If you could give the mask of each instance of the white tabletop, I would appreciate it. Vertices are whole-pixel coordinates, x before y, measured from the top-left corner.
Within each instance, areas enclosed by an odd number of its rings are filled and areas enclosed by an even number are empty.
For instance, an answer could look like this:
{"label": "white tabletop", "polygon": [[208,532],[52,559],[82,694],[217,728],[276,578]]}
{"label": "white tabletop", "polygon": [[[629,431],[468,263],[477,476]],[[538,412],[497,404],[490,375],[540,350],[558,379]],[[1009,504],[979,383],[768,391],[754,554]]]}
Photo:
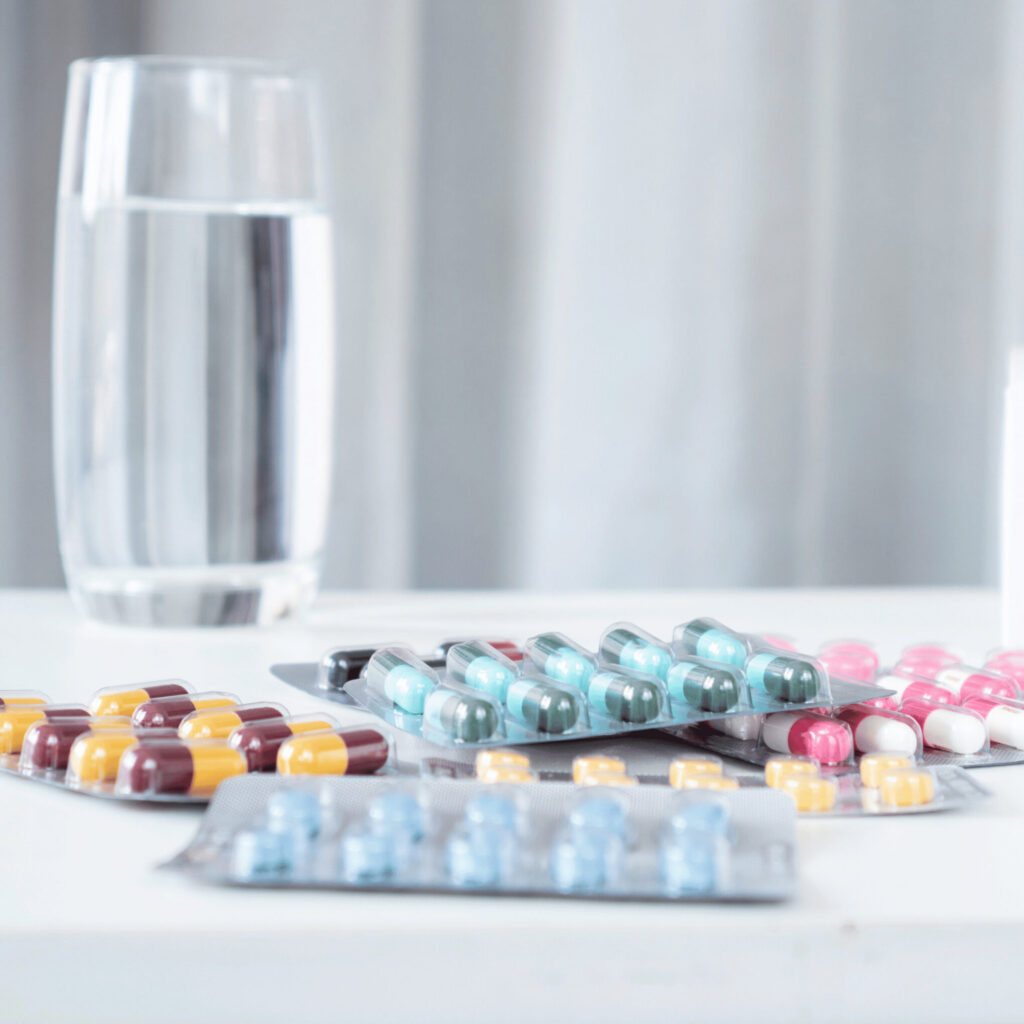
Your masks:
{"label": "white tabletop", "polygon": [[[1015,968],[1009,961],[1024,941],[1024,766],[978,770],[994,797],[967,812],[883,819],[804,820],[799,823],[799,896],[790,904],[770,906],[678,906],[372,894],[249,892],[204,887],[153,867],[186,845],[200,812],[116,805],[0,776],[0,971],[0,1020],[150,1024],[352,1021],[658,1020],[942,1022],[1020,1020]],[[664,636],[678,620],[709,614],[745,630],[787,633],[807,647],[838,636],[871,637],[888,657],[914,640],[942,639],[977,659],[998,642],[998,595],[988,590],[860,590],[571,594],[484,593],[328,594],[301,618],[264,630],[177,631],[117,630],[81,621],[63,593],[0,591],[0,688],[41,688],[60,700],[83,700],[98,686],[178,675],[201,687],[283,702],[296,713],[323,708],[322,703],[270,677],[271,663],[314,660],[330,645],[403,639],[426,649],[447,635],[525,635],[557,628],[591,645],[609,621],[628,618]]]}

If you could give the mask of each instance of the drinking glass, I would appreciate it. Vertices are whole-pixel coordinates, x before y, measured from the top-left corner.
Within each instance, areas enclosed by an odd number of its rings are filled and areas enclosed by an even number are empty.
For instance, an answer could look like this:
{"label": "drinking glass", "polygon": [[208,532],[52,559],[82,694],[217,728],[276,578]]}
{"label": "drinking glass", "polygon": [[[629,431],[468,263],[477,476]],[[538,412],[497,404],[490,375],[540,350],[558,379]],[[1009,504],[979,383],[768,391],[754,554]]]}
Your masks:
{"label": "drinking glass", "polygon": [[55,485],[63,566],[72,596],[88,615],[109,622],[182,626],[266,622],[288,613],[315,594],[326,523],[330,480],[334,349],[332,247],[312,84],[301,73],[259,62],[157,57],[122,57],[74,61],[69,74],[58,196],[54,293],[53,376]]}

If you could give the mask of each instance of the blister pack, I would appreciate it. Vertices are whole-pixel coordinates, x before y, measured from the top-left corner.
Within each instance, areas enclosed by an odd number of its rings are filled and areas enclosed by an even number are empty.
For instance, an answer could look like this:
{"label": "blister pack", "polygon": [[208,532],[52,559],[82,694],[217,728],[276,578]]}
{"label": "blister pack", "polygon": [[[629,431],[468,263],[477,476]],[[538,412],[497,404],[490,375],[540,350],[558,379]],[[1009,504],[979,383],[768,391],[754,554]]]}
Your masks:
{"label": "blister pack", "polygon": [[247,886],[406,891],[669,901],[775,901],[789,898],[795,887],[795,818],[793,802],[783,794],[767,789],[718,793],[681,793],[664,787],[580,788],[566,783],[514,786],[434,779],[384,781],[367,779],[292,780],[254,775],[230,781],[218,790],[192,843],[169,864],[207,882]]}
{"label": "blister pack", "polygon": [[442,746],[496,746],[595,737],[723,718],[733,720],[778,710],[850,703],[883,696],[884,691],[856,680],[831,681],[828,672],[814,659],[738,634],[710,619],[697,619],[676,627],[671,645],[630,623],[615,623],[605,630],[595,653],[562,634],[550,631],[530,638],[521,650],[509,641],[475,639],[445,642],[428,659],[403,646],[337,648],[325,654],[317,672],[310,666],[274,666],[275,675],[305,691],[362,707],[402,730]]}

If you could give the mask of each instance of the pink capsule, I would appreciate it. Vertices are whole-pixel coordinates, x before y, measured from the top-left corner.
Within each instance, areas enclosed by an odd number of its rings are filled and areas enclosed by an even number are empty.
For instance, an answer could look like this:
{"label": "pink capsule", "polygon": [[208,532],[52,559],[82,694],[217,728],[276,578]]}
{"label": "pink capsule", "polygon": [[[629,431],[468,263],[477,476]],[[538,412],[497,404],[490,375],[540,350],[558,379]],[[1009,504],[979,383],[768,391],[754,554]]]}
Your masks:
{"label": "pink capsule", "polygon": [[875,682],[881,688],[895,691],[896,698],[901,702],[907,699],[924,699],[944,704],[955,705],[959,704],[959,696],[951,689],[937,683],[933,680],[924,678],[897,667],[892,673],[879,677]]}
{"label": "pink capsule", "polygon": [[897,665],[915,674],[930,677],[943,666],[958,663],[961,659],[956,653],[942,646],[934,644],[920,644],[904,648]]}
{"label": "pink capsule", "polygon": [[911,699],[903,702],[901,711],[915,720],[921,729],[925,745],[959,754],[977,754],[987,746],[988,736],[984,720],[977,714],[959,707],[949,707],[926,700]]}
{"label": "pink capsule", "polygon": [[993,671],[960,664],[942,667],[933,677],[936,682],[948,687],[959,694],[961,703],[968,697],[985,696],[1015,699],[1020,696],[1017,684],[1010,677]]}
{"label": "pink capsule", "polygon": [[1024,688],[1024,650],[1008,650],[999,652],[988,659],[984,667],[989,670],[994,671],[1013,679],[1020,688]]}
{"label": "pink capsule", "polygon": [[813,757],[821,764],[834,765],[847,761],[853,754],[853,739],[851,729],[844,723],[826,718],[820,715],[806,712],[780,712],[767,715],[763,721],[761,737],[766,746],[777,753],[786,753]]}
{"label": "pink capsule", "polygon": [[824,646],[818,654],[818,660],[822,662],[830,674],[842,677],[868,682],[873,679],[879,667],[880,660],[876,651],[865,643],[853,641],[837,641]]}

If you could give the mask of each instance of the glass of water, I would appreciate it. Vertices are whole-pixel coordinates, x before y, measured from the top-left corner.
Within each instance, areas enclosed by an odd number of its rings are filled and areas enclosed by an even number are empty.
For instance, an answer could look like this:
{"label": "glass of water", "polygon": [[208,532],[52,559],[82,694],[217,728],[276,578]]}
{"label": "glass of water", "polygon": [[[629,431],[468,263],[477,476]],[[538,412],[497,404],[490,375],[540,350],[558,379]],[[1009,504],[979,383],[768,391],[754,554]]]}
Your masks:
{"label": "glass of water", "polygon": [[86,614],[108,622],[182,626],[269,622],[312,598],[318,581],[330,485],[334,340],[332,246],[313,90],[307,78],[283,68],[258,62],[157,57],[128,57],[76,61],[70,66],[58,197],[53,328],[55,481],[62,556],[69,589]]}

